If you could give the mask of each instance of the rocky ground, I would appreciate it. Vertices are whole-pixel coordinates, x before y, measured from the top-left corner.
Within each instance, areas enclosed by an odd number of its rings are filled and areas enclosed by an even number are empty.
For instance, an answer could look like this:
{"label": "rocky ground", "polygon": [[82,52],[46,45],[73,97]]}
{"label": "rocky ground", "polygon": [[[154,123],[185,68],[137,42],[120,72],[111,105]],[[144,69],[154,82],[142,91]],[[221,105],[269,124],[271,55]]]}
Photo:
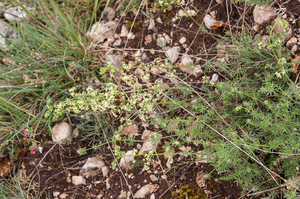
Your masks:
{"label": "rocky ground", "polygon": [[[137,156],[137,163],[133,164],[131,155],[135,148],[140,155],[153,149],[158,153],[163,153],[162,147],[166,141],[162,141],[158,144],[153,146],[150,139],[159,132],[164,133],[161,129],[140,123],[126,126],[120,133],[121,137],[134,137],[142,142],[134,142],[131,146],[124,142],[119,143],[121,151],[125,151],[127,155],[118,161],[117,169],[113,170],[111,164],[115,158],[113,152],[115,145],[109,144],[80,156],[75,152],[81,148],[89,148],[93,146],[89,140],[82,140],[79,131],[78,136],[74,136],[73,130],[77,123],[76,119],[72,118],[65,121],[58,121],[52,130],[56,138],[42,133],[36,138],[40,143],[34,155],[24,151],[19,172],[23,174],[24,179],[31,180],[40,189],[40,198],[185,198],[219,198],[230,199],[247,197],[240,194],[241,190],[234,182],[214,180],[231,171],[218,173],[211,167],[207,156],[200,151],[204,148],[200,145],[186,145],[179,150],[186,151],[198,151],[198,158],[187,157],[176,155],[173,163],[168,163],[169,155],[156,156],[151,160],[150,169],[145,172],[141,163],[145,160],[144,156]],[[90,47],[96,47],[103,62],[111,62],[115,67],[119,67],[123,61],[136,65],[136,57],[144,63],[151,63],[156,59],[160,66],[176,65],[179,76],[195,88],[200,87],[203,75],[209,76],[211,81],[216,83],[224,78],[217,72],[206,71],[205,64],[209,60],[227,60],[231,56],[226,54],[226,46],[218,44],[216,35],[224,36],[227,29],[232,36],[237,35],[244,24],[246,29],[254,34],[265,35],[267,26],[274,25],[276,21],[288,22],[288,31],[284,32],[280,23],[274,27],[274,32],[279,32],[281,37],[287,34],[286,46],[290,51],[292,55],[291,59],[296,59],[300,42],[300,2],[296,0],[286,1],[278,1],[269,7],[261,7],[254,5],[235,4],[230,1],[220,0],[196,0],[188,2],[182,1],[182,4],[195,21],[180,7],[173,5],[169,10],[162,12],[152,9],[154,16],[150,20],[141,12],[131,12],[117,16],[113,8],[107,8],[101,21],[97,22],[86,35],[90,42]],[[14,30],[7,27],[7,24],[26,17],[21,9],[0,3],[5,13],[0,13],[2,18],[0,32],[7,39],[16,40],[18,36]],[[166,87],[171,87],[179,83],[169,78],[164,68],[153,67],[150,71],[150,80],[146,84],[153,84],[158,79],[162,79]],[[1,50],[7,50],[7,44],[5,39],[1,37],[0,42]],[[131,72],[140,77],[144,76],[143,71],[137,69]],[[208,28],[209,33],[204,33],[195,22]],[[204,173],[211,173],[211,179],[204,179]],[[34,13],[36,8],[28,7],[29,11]],[[63,148],[59,147],[57,142],[62,142]],[[194,69],[188,68],[190,64],[195,65]],[[3,62],[11,61],[3,58]],[[294,66],[296,71],[298,66]]]}

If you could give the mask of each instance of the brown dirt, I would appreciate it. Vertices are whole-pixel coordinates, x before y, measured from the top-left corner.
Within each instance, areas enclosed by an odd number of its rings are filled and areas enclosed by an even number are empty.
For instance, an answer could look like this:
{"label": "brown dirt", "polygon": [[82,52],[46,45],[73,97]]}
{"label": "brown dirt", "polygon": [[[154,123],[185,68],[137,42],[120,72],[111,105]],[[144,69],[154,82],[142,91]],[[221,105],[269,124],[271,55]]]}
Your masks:
{"label": "brown dirt", "polygon": [[[69,198],[79,199],[82,198],[95,198],[102,193],[104,199],[113,198],[117,198],[122,190],[129,192],[128,186],[124,180],[119,169],[112,170],[111,165],[113,158],[109,150],[105,148],[97,153],[90,151],[86,155],[80,156],[76,153],[76,149],[86,147],[90,147],[87,141],[82,141],[78,138],[73,140],[71,145],[64,145],[64,150],[57,145],[54,147],[46,141],[42,144],[43,150],[42,154],[38,153],[31,155],[27,154],[23,159],[22,168],[26,170],[26,176],[33,176],[35,181],[39,183],[41,192],[40,198],[53,198],[53,192],[67,193]],[[134,168],[127,171],[123,169],[123,174],[135,176],[133,179],[126,179],[134,194],[140,187],[150,183],[159,184],[159,188],[155,193],[155,198],[174,198],[173,193],[178,192],[182,186],[188,185],[190,187],[196,186],[195,177],[198,172],[212,173],[211,178],[207,183],[207,186],[202,189],[203,194],[206,189],[211,192],[210,196],[218,196],[218,198],[239,198],[241,189],[235,183],[226,181],[214,181],[221,176],[208,164],[202,162],[199,167],[192,163],[190,159],[184,159],[176,163],[179,157],[178,155],[174,157],[175,162],[169,172],[165,165],[166,161],[163,156],[158,156],[162,165],[157,164],[155,168],[152,165],[151,169],[140,174],[142,168]],[[75,186],[72,182],[68,182],[67,178],[72,175],[78,175],[81,168],[84,164],[86,159],[97,155],[102,157],[105,162],[106,166],[109,166],[109,172],[108,177],[103,177],[101,173],[98,175],[87,179],[87,185]],[[150,181],[150,175],[155,173],[159,180],[155,182]],[[122,150],[128,150],[137,147],[135,146],[129,147],[125,144]],[[110,189],[106,188],[106,178],[109,178]],[[167,176],[167,180],[162,180],[163,169]],[[197,150],[198,147],[194,146],[192,150]],[[48,140],[51,136],[46,136]],[[136,158],[141,160],[143,158]],[[158,160],[154,158],[156,162]]]}

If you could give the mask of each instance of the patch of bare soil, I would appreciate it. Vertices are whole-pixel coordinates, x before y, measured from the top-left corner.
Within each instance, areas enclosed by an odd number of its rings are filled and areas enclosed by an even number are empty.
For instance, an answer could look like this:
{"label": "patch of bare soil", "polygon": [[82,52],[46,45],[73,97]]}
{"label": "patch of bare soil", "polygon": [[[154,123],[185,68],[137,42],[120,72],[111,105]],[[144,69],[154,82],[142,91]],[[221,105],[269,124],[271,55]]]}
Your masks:
{"label": "patch of bare soil", "polygon": [[[78,137],[69,145],[64,145],[64,149],[56,145],[50,144],[46,140],[42,145],[44,153],[28,154],[23,158],[22,169],[26,170],[26,175],[31,177],[39,184],[41,192],[40,198],[54,198],[53,193],[58,192],[67,198],[100,198],[101,195],[103,199],[113,198],[117,198],[124,190],[129,198],[132,198],[131,193],[135,194],[142,186],[149,184],[157,184],[158,188],[154,193],[156,198],[183,198],[182,193],[191,190],[196,194],[191,196],[198,195],[205,199],[208,196],[220,198],[239,198],[241,189],[235,183],[226,181],[216,181],[214,180],[222,176],[215,171],[208,163],[199,163],[197,167],[194,162],[188,158],[179,159],[179,155],[174,158],[175,162],[171,168],[166,167],[167,160],[163,156],[159,156],[152,161],[151,169],[147,171],[141,172],[142,168],[138,164],[130,170],[122,169],[122,173],[118,167],[115,171],[110,166],[113,160],[111,153],[107,148],[103,148],[96,153],[92,151],[83,156],[79,156],[76,152],[77,148],[90,147],[87,141],[81,141]],[[74,185],[71,180],[73,176],[78,176],[81,169],[88,157],[99,156],[109,168],[108,175],[104,177],[100,174],[86,179],[86,185]],[[208,180],[204,180],[206,186],[199,188],[196,182],[196,177],[199,172],[211,173],[211,178]],[[136,145],[131,147],[124,145],[122,149],[126,151],[132,148],[136,148]],[[195,145],[192,149],[197,150]]]}

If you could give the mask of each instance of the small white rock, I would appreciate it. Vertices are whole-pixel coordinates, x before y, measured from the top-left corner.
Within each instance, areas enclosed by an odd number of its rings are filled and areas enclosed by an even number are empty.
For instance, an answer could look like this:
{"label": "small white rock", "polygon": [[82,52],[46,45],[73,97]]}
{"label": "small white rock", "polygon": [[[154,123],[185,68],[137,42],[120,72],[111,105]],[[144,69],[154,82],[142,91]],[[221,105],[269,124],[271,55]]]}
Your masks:
{"label": "small white rock", "polygon": [[5,22],[1,20],[0,21],[0,46],[1,50],[6,51],[10,50],[9,49],[8,42],[5,40],[7,39],[14,43],[17,43],[18,39],[18,32],[15,30],[9,27],[8,26],[10,25]]}
{"label": "small white rock", "polygon": [[178,11],[177,16],[184,17],[188,16],[187,15],[187,13],[183,10],[182,9]]}
{"label": "small white rock", "polygon": [[155,26],[155,22],[153,18],[152,17],[149,21],[148,31],[149,30],[150,30],[154,28]]}
{"label": "small white rock", "polygon": [[[136,135],[138,135],[138,129],[136,124],[131,124],[133,125],[129,125],[122,128],[119,134],[121,136],[125,136],[123,135],[127,136],[132,137]],[[137,68],[135,72],[136,75],[144,76],[143,70],[141,68]]]}
{"label": "small white rock", "polygon": [[[4,17],[11,23],[24,19],[27,17],[27,13],[26,12],[22,7],[18,6],[19,7],[11,7],[6,10],[5,9]],[[30,12],[34,12],[35,11],[35,7],[23,5],[25,9],[26,9]]]}
{"label": "small white rock", "polygon": [[86,37],[89,39],[90,43],[99,44],[97,43],[104,42],[105,39],[107,39],[112,42],[114,41],[114,38],[113,33],[117,25],[117,22],[115,21],[100,21],[102,22],[97,22],[94,24],[92,26],[91,30],[86,33]]}
{"label": "small white rock", "polygon": [[40,147],[39,145],[38,149],[40,153],[42,153],[43,147]]}
{"label": "small white rock", "polygon": [[118,197],[118,199],[125,199],[127,196],[127,192],[123,190]]}
{"label": "small white rock", "polygon": [[72,182],[76,185],[85,185],[86,183],[86,179],[82,176],[72,176]]}
{"label": "small white rock", "polygon": [[134,39],[135,37],[135,36],[131,31],[127,36],[128,39]]}
{"label": "small white rock", "polygon": [[141,188],[135,193],[134,198],[144,198],[148,195],[154,192],[158,186],[157,184],[153,185],[154,184],[150,184],[146,185]]}
{"label": "small white rock", "polygon": [[186,41],[186,37],[182,37],[179,41],[179,43],[184,44]]}
{"label": "small white rock", "polygon": [[129,32],[126,25],[122,25],[120,36],[121,37],[127,37],[127,36]]}
{"label": "small white rock", "polygon": [[105,163],[98,157],[91,157],[93,158],[88,158],[87,162],[84,165],[80,171],[80,175],[84,176],[84,177],[88,178],[92,176],[98,175],[99,174],[101,169],[105,166]]}
{"label": "small white rock", "polygon": [[217,21],[217,20],[213,18],[208,14],[203,18],[203,22],[204,21],[206,27],[211,30],[211,27],[214,26],[214,23],[219,21]]}
{"label": "small white rock", "polygon": [[105,182],[106,186],[106,189],[110,189],[110,185],[109,178],[107,178]]}
{"label": "small white rock", "polygon": [[211,82],[214,84],[218,82],[219,75],[215,73],[215,74],[212,75]]}
{"label": "small white rock", "polygon": [[68,196],[68,194],[64,193],[63,193],[58,197],[61,199],[66,199]]}
{"label": "small white rock", "polygon": [[122,39],[120,39],[116,40],[113,44],[113,46],[120,47],[122,44]]}
{"label": "small white rock", "polygon": [[56,192],[58,191],[54,192],[53,191],[53,196],[56,197],[58,197],[60,194],[60,192]]}
{"label": "small white rock", "polygon": [[158,179],[155,175],[151,174],[153,175],[150,175],[150,180],[153,181],[153,182],[158,180]]}
{"label": "small white rock", "polygon": [[168,44],[172,43],[172,39],[167,35],[164,36],[167,42],[167,44]]}
{"label": "small white rock", "polygon": [[160,17],[159,17],[155,20],[159,23],[162,23],[162,21]]}
{"label": "small white rock", "polygon": [[282,39],[286,39],[291,37],[292,35],[292,26],[286,21],[282,19],[275,19],[272,23],[273,29],[273,33],[275,34],[279,33],[278,37]]}
{"label": "small white rock", "polygon": [[196,78],[201,76],[205,73],[204,72],[201,68],[202,67],[196,67],[198,68],[194,68],[193,72],[193,76],[197,77]]}
{"label": "small white rock", "polygon": [[297,45],[294,45],[291,50],[290,52],[293,53],[295,53],[298,49]]}
{"label": "small white rock", "polygon": [[142,62],[143,61],[146,61],[147,57],[148,58],[146,53],[143,53],[141,57]]}
{"label": "small white rock", "polygon": [[122,157],[119,164],[121,165],[119,166],[125,169],[131,169],[133,159],[133,155],[131,154],[133,154],[131,150],[130,150],[128,151],[127,151],[125,156]]}
{"label": "small white rock", "polygon": [[260,28],[260,26],[256,24],[252,27],[252,28],[254,32],[258,32]]}
{"label": "small white rock", "polygon": [[263,5],[263,6],[256,5],[253,11],[254,22],[260,25],[261,25],[266,22],[276,17],[277,13],[276,14],[276,9],[267,5]]}
{"label": "small white rock", "polygon": [[155,194],[153,194],[155,193],[151,194],[150,199],[155,199]]}
{"label": "small white rock", "polygon": [[172,64],[174,64],[178,58],[179,56],[179,52],[180,54],[181,48],[178,46],[176,46],[166,51],[166,53],[165,53],[168,59],[169,59]]}
{"label": "small white rock", "polygon": [[148,44],[152,43],[153,39],[152,40],[152,35],[150,34],[145,37],[145,42]]}
{"label": "small white rock", "polygon": [[217,17],[217,12],[216,11],[212,11],[209,13],[212,18],[216,19]]}
{"label": "small white rock", "polygon": [[285,15],[282,15],[282,19],[286,19],[287,18],[287,14],[283,14]]}
{"label": "small white rock", "polygon": [[141,149],[142,145],[141,147],[141,144],[138,143],[136,147],[138,148],[136,149]]}
{"label": "small white rock", "polygon": [[142,51],[140,50],[139,50],[135,52],[132,56],[135,58],[140,57],[142,55]]}
{"label": "small white rock", "polygon": [[157,38],[157,45],[162,48],[164,48],[166,45],[166,39],[162,36],[161,36]]}
{"label": "small white rock", "polygon": [[120,56],[116,55],[108,55],[105,60],[106,62],[110,62],[115,68],[118,68],[121,64],[122,60]]}
{"label": "small white rock", "polygon": [[[193,60],[191,58],[188,54],[184,54],[181,59],[181,61],[180,66],[184,67],[193,65]],[[190,75],[189,71],[182,71],[184,72],[188,72]]]}
{"label": "small white rock", "polygon": [[103,177],[106,177],[109,171],[108,167],[104,166],[101,168],[101,169]]}
{"label": "small white rock", "polygon": [[151,49],[150,52],[153,56],[155,54],[155,50],[153,49]]}
{"label": "small white rock", "polygon": [[290,47],[289,48],[293,46],[297,43],[297,38],[295,37],[293,37],[289,40],[288,41],[286,44],[286,47]]}
{"label": "small white rock", "polygon": [[109,20],[110,21],[114,19],[116,14],[116,12],[113,8],[109,7],[107,7],[104,12],[103,15],[103,19],[105,20]]}
{"label": "small white rock", "polygon": [[65,122],[63,122],[56,124],[52,129],[53,133],[52,137],[52,141],[62,143],[60,144],[65,144],[66,142],[66,140],[68,140],[72,141],[72,126],[69,124]]}

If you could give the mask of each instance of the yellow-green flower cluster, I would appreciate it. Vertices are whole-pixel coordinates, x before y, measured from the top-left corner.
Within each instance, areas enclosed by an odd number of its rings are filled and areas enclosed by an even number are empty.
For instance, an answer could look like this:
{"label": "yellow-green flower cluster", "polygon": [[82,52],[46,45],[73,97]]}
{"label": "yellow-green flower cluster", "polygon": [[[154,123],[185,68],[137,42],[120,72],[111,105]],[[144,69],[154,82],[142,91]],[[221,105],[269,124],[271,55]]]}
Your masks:
{"label": "yellow-green flower cluster", "polygon": [[90,110],[104,112],[102,111],[112,110],[113,115],[116,115],[117,108],[115,104],[116,97],[119,93],[118,92],[118,86],[111,83],[105,85],[103,92],[98,92],[94,90],[91,86],[84,91],[80,93],[76,93],[76,88],[71,88],[69,91],[72,98],[69,98],[52,106],[53,105],[48,105],[48,110],[44,117],[49,117],[51,111],[54,110],[54,115],[53,119],[56,120],[62,115],[67,112],[68,113],[73,112],[77,114],[81,112]]}
{"label": "yellow-green flower cluster", "polygon": [[150,168],[150,162],[152,157],[154,153],[154,150],[149,151],[146,155],[146,160],[144,164],[144,170],[149,170]]}
{"label": "yellow-green flower cluster", "polygon": [[[144,121],[148,119],[150,113],[154,111],[154,105],[158,100],[162,89],[156,89],[157,86],[161,88],[161,82],[155,82],[152,89],[156,92],[149,93],[147,89],[143,90],[142,89],[143,84],[139,83],[139,78],[141,78],[142,82],[146,82],[150,79],[148,69],[141,71],[146,74],[142,77],[132,74],[127,74],[133,67],[129,64],[122,63],[122,68],[116,68],[109,62],[105,68],[101,70],[101,75],[109,71],[110,77],[116,77],[117,74],[125,84],[124,88],[127,90],[136,91],[137,92],[126,92],[121,89],[121,94],[119,90],[118,82],[115,84],[111,83],[103,84],[100,91],[95,90],[91,85],[81,92],[77,92],[75,87],[68,89],[71,97],[54,105],[47,104],[48,110],[44,116],[48,118],[53,111],[53,119],[56,120],[61,116],[72,112],[76,114],[89,111],[100,112],[110,111],[115,117],[124,112],[131,114],[132,110],[136,110],[140,118]],[[126,122],[129,126],[132,122],[128,116],[120,119]],[[116,101],[123,101],[118,106]],[[122,97],[120,98],[120,93]]]}

